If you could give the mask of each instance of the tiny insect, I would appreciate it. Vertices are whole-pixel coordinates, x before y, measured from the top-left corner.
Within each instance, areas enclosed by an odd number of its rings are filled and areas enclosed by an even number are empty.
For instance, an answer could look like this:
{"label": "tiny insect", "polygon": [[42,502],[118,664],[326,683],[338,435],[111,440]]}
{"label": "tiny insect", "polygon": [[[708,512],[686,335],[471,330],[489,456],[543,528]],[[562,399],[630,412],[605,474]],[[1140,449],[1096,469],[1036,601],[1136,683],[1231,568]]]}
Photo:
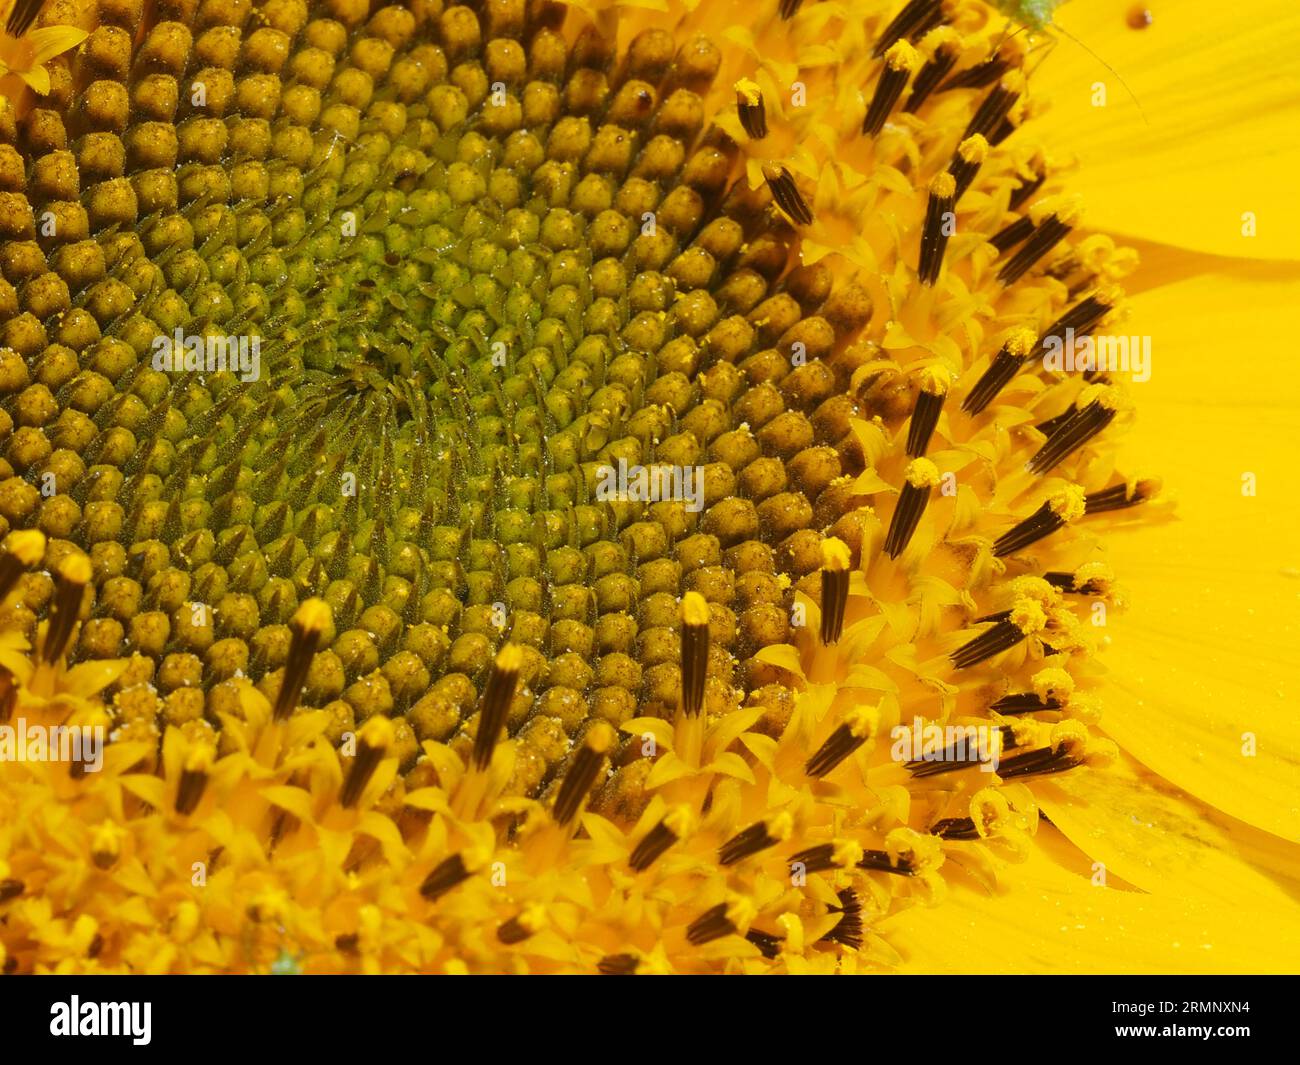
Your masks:
{"label": "tiny insect", "polygon": [[1067,0],[993,0],[994,6],[1006,16],[1015,20],[1034,32],[1045,32],[1051,25],[1056,9]]}
{"label": "tiny insect", "polygon": [[1138,99],[1122,76],[1108,63],[1075,36],[1053,21],[1056,11],[1068,0],[990,0],[994,7],[1010,20],[1018,22],[1022,28],[1015,33],[1027,30],[1031,36],[1038,34],[1048,39],[1048,53],[1056,44],[1053,33],[1060,34],[1084,50],[1114,75],[1134,102],[1146,122],[1146,116]]}

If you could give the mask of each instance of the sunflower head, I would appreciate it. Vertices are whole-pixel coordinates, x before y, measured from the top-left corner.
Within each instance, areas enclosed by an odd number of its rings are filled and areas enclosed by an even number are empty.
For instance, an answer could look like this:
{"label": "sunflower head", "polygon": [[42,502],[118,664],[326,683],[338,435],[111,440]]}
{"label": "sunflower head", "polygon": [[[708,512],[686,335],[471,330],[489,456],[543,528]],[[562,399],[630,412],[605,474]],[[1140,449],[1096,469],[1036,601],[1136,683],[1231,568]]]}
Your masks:
{"label": "sunflower head", "polygon": [[[1147,512],[1160,483],[1117,471],[1113,443],[1132,418],[1124,372],[1052,368],[1050,350],[1116,322],[1132,258],[1081,230],[1085,216],[1031,136],[1036,112],[1024,47],[983,2],[768,3],[734,24],[710,5],[173,0],[149,8],[107,3],[84,49],[51,65],[48,95],[0,144],[0,532],[0,717],[48,730],[70,722],[106,733],[101,766],[36,759],[2,768],[0,801],[23,816],[0,820],[4,957],[12,967],[182,971],[851,971],[900,965],[891,921],[942,904],[950,885],[1037,855],[1040,791],[1114,764],[1089,610],[1117,603],[1103,537],[1117,519]],[[1035,27],[1056,5],[1017,5]]]}

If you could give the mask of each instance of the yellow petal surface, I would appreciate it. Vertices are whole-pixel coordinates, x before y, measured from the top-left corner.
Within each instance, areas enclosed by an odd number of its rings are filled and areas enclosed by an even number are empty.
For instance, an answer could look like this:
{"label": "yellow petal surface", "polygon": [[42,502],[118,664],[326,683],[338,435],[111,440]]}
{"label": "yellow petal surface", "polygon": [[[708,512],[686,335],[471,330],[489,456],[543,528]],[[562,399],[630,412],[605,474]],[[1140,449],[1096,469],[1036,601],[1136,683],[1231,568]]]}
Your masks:
{"label": "yellow petal surface", "polygon": [[1214,811],[1124,758],[1103,771],[1073,772],[1057,775],[1034,784],[1034,798],[1056,827],[1084,853],[1079,870],[1081,875],[1094,876],[1092,861],[1101,862],[1108,877],[1115,875],[1146,892],[1169,897],[1194,894],[1208,902],[1224,906],[1270,907],[1300,932],[1300,847]]}
{"label": "yellow petal surface", "polygon": [[18,77],[35,92],[40,95],[47,95],[50,90],[51,84],[48,72],[44,67],[39,65],[26,70],[20,70],[15,72]]}
{"label": "yellow petal surface", "polygon": [[1300,667],[1300,469],[1294,459],[1300,402],[1285,366],[1294,309],[1300,299],[1300,269],[1283,265],[1209,263],[1196,275],[1137,295],[1128,332],[1152,335],[1151,379],[1135,386],[1140,414],[1124,446],[1126,468],[1158,473],[1177,500],[1177,520],[1117,530],[1108,537],[1109,555],[1129,593],[1130,610],[1113,616],[1102,726],[1127,752],[1183,790],[1240,820],[1293,841],[1300,840],[1300,716],[1295,703]]}
{"label": "yellow petal surface", "polygon": [[1089,879],[1073,876],[1055,865],[1035,848],[1029,860],[1008,870],[1001,888],[994,894],[953,875],[947,898],[935,908],[914,907],[879,923],[875,929],[903,956],[902,973],[1109,973],[1271,973],[1296,971],[1300,966],[1293,942],[1263,921],[1244,921],[1239,911],[1215,907],[1194,899],[1163,898],[1093,885]]}
{"label": "yellow petal surface", "polygon": [[33,50],[32,65],[37,66],[56,56],[81,44],[90,35],[84,30],[74,26],[56,25],[33,30],[27,34],[25,39]]}
{"label": "yellow petal surface", "polygon": [[[1089,226],[1217,254],[1276,259],[1300,258],[1300,213],[1294,209],[1294,177],[1300,164],[1300,137],[1296,136],[1295,100],[1300,97],[1300,69],[1294,46],[1300,35],[1300,6],[1289,0],[1187,0],[1141,5],[1153,11],[1152,25],[1137,31],[1127,24],[1133,0],[1078,0],[1057,9],[1054,50],[1030,78],[1031,94],[1052,104],[1049,110],[1025,129],[1057,157],[1076,156],[1082,166],[1069,176],[1069,190],[1084,195]],[[1257,235],[1243,236],[1243,214],[1253,212]]]}

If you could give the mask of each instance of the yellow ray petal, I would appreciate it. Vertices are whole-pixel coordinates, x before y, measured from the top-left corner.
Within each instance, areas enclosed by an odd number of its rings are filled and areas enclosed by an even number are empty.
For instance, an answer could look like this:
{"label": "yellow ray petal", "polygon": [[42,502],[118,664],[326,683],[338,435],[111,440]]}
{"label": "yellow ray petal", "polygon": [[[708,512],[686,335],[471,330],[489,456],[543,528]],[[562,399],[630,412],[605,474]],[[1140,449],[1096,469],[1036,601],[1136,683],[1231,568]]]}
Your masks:
{"label": "yellow ray petal", "polygon": [[89,36],[87,32],[74,26],[56,25],[33,30],[24,37],[33,50],[31,64],[35,67],[62,53],[78,46]]}
{"label": "yellow ray petal", "polygon": [[[1200,0],[1154,5],[1154,22],[1141,31],[1127,25],[1132,0],[1089,0],[1059,7],[1056,22],[1062,32],[1051,54],[1031,76],[1031,92],[1052,102],[1049,111],[1025,130],[1056,155],[1076,154],[1083,166],[1069,177],[1070,189],[1086,197],[1089,225],[1218,254],[1277,259],[1300,258],[1300,215],[1293,209],[1294,175],[1300,163],[1300,139],[1295,136],[1294,102],[1300,89],[1300,74],[1294,62],[1294,42],[1300,35],[1300,7],[1289,0],[1248,0],[1237,4]],[[1243,236],[1243,213],[1254,212],[1258,235]],[[1104,106],[1093,104],[1099,91],[1105,92]],[[1141,104],[1135,104],[1119,75]]]}
{"label": "yellow ray petal", "polygon": [[[1271,906],[1294,912],[1294,920],[1300,921],[1300,847],[1215,812],[1124,758],[1101,772],[1070,772],[1035,783],[1034,796],[1053,824],[1091,859],[1103,864],[1107,877],[1115,875],[1149,893],[1171,896],[1192,893],[1217,905]],[[1081,875],[1092,875],[1091,864],[1079,869]]]}
{"label": "yellow ray petal", "polygon": [[1140,761],[1192,795],[1250,824],[1293,840],[1300,839],[1300,718],[1294,703],[1300,669],[1300,544],[1294,525],[1300,513],[1300,472],[1293,459],[1299,399],[1278,368],[1294,307],[1300,298],[1300,269],[1260,264],[1228,274],[1215,271],[1136,296],[1129,332],[1153,335],[1151,380],[1135,387],[1141,412],[1124,450],[1128,466],[1159,472],[1179,502],[1176,521],[1144,525],[1140,535],[1122,529],[1109,539],[1110,558],[1128,588],[1131,608],[1112,622],[1103,728]]}
{"label": "yellow ray petal", "polygon": [[38,95],[46,95],[50,92],[51,83],[48,71],[42,66],[35,66],[30,69],[15,71],[16,75]]}
{"label": "yellow ray petal", "polygon": [[1211,906],[1195,899],[1162,898],[1092,885],[1090,880],[1065,873],[1035,850],[1027,861],[1010,869],[1000,892],[992,896],[972,883],[954,882],[945,902],[934,908],[915,907],[879,923],[877,930],[904,958],[900,971],[912,973],[1164,973],[1295,972],[1300,964],[1291,946],[1296,929],[1280,930],[1265,920],[1243,921],[1239,912]]}

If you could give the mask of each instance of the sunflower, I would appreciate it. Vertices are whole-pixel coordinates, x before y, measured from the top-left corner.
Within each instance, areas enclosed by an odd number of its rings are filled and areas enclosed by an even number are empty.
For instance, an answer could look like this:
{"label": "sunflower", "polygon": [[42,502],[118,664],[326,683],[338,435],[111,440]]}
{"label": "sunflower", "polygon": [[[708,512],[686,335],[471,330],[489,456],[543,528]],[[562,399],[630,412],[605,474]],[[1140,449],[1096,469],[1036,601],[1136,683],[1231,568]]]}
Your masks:
{"label": "sunflower", "polygon": [[[1271,971],[1287,969],[1300,875],[1296,729],[1284,701],[1297,599],[1283,411],[1268,358],[1297,281],[1277,160],[1290,151],[1280,100],[1246,77],[1278,56],[1295,13],[1262,14],[1237,44],[1235,19],[1202,3],[1142,18],[1108,0],[1065,5],[1056,44],[978,0],[577,3],[323,0],[104,0],[77,56],[49,58],[44,98],[28,111],[0,106],[0,535],[0,965],[12,972],[500,972]],[[1124,334],[1156,339],[1155,363],[1053,363],[1063,346]],[[1234,53],[1211,75],[1201,44]]]}

